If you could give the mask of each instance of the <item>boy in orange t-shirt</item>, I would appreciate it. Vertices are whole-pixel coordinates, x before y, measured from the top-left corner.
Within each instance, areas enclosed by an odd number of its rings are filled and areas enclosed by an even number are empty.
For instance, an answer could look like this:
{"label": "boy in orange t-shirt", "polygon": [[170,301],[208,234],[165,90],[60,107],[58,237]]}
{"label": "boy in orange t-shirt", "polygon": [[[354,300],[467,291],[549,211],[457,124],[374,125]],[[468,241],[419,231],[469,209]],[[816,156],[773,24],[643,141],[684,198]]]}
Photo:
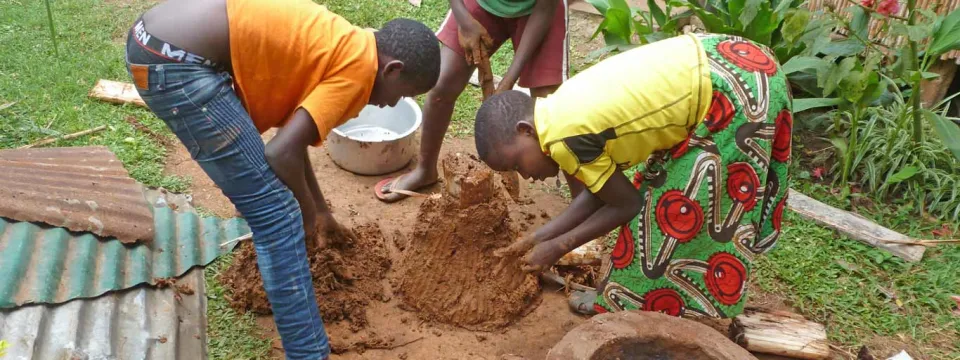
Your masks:
{"label": "boy in orange t-shirt", "polygon": [[[364,105],[393,106],[402,98],[425,94],[439,80],[440,52],[437,37],[424,24],[404,19],[391,20],[378,32],[365,31],[310,0],[169,0],[147,11],[131,28],[126,48],[127,67],[144,102],[179,138],[197,162],[243,215],[252,229],[259,267],[287,358],[324,359],[331,352],[319,313],[306,254],[305,240],[320,231],[333,235],[354,236],[334,219],[323,198],[307,154],[307,145],[320,145],[331,129],[358,115]],[[259,134],[274,127],[280,130],[265,146]]]}

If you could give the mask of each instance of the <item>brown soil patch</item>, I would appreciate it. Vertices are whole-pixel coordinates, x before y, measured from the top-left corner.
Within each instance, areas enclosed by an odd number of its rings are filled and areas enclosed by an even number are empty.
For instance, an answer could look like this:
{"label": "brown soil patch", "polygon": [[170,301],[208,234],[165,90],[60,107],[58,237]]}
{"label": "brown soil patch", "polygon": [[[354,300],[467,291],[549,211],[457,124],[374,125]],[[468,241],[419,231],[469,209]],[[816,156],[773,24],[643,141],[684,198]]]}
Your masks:
{"label": "brown soil patch", "polygon": [[539,299],[539,287],[536,277],[522,272],[517,259],[501,259],[493,255],[495,250],[509,245],[518,238],[518,232],[510,220],[508,204],[512,202],[492,171],[471,156],[449,154],[443,161],[445,195],[438,199],[429,199],[422,203],[412,238],[402,255],[395,286],[395,290],[405,306],[416,311],[421,318],[479,330],[492,330],[512,323],[531,309]]}
{"label": "brown soil patch", "polygon": [[[381,282],[391,265],[380,228],[376,223],[357,226],[353,230],[357,236],[357,241],[341,238],[326,239],[326,247],[319,250],[308,247],[308,255],[318,304],[323,319],[328,322],[347,320],[351,325],[351,329],[360,330],[368,324],[365,308],[372,300],[389,301]],[[251,311],[258,314],[269,314],[271,309],[264,290],[260,271],[249,271],[256,268],[256,255],[252,242],[245,242],[235,253],[234,261],[228,269],[221,274],[220,280],[232,294],[228,299],[232,306],[242,311]]]}

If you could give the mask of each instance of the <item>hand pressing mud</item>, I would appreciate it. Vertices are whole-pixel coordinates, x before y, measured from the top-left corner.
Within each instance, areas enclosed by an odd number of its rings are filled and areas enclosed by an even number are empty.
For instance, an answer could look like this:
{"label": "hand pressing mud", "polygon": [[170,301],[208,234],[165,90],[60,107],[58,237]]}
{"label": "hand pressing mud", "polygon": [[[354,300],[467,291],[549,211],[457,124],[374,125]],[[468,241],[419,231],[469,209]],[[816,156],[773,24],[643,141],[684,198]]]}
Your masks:
{"label": "hand pressing mud", "polygon": [[497,249],[493,254],[501,259],[497,272],[502,271],[504,267],[509,266],[513,263],[515,259],[519,258],[521,270],[527,273],[531,273],[536,274],[547,270],[555,264],[566,252],[562,248],[551,241],[542,242],[537,240],[533,235],[526,235],[506,248]]}
{"label": "hand pressing mud", "polygon": [[358,240],[356,234],[350,229],[337,222],[330,212],[325,214],[318,215],[316,219],[316,229],[312,236],[307,237],[308,241],[307,244],[315,250],[323,249],[336,243],[354,243]]}

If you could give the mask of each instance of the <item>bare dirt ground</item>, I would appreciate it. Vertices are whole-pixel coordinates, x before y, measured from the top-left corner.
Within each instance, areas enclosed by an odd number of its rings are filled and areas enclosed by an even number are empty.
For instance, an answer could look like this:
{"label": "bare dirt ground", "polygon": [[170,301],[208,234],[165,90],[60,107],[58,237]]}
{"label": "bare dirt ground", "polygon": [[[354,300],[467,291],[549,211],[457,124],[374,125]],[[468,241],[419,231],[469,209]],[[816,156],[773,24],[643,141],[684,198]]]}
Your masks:
{"label": "bare dirt ground", "polygon": [[[564,294],[554,287],[544,287],[541,304],[529,314],[514,324],[496,332],[473,331],[446,325],[421,322],[416,314],[399,309],[399,300],[393,295],[388,280],[383,280],[387,302],[372,302],[367,308],[368,325],[358,332],[352,331],[349,322],[327,323],[327,329],[336,346],[343,348],[359,343],[365,343],[371,347],[417,341],[405,346],[389,350],[366,349],[363,353],[352,351],[332,359],[394,359],[406,357],[413,359],[423,358],[440,359],[495,359],[504,354],[514,354],[533,359],[541,358],[568,331],[586,319],[569,312]],[[324,148],[311,148],[310,153],[319,183],[337,218],[350,226],[376,222],[382,229],[391,258],[396,261],[400,255],[393,240],[398,232],[405,237],[411,237],[422,198],[411,198],[392,204],[383,204],[374,198],[372,188],[381,177],[357,176],[341,169],[332,163]],[[229,202],[189,156],[181,145],[168,159],[167,173],[191,177],[194,205],[222,216],[234,216],[235,210]],[[521,195],[533,201],[528,205],[516,205],[517,224],[532,230],[548,220],[538,216],[528,222],[522,213],[558,215],[567,205],[550,185],[526,183],[521,189]],[[473,138],[447,140],[442,153],[475,153]],[[270,316],[265,316],[258,321],[264,328],[264,337],[279,339]],[[440,191],[440,186],[436,185],[423,191],[430,193]],[[554,184],[553,179],[548,179],[546,184]],[[280,348],[277,340],[274,348]]]}

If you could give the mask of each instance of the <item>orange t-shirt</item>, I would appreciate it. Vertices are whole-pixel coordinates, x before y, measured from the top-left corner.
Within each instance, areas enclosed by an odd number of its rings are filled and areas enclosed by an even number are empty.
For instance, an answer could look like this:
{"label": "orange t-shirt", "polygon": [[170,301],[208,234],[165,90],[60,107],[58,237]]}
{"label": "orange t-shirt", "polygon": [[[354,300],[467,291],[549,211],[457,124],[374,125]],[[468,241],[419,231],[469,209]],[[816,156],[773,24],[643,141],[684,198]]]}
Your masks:
{"label": "orange t-shirt", "polygon": [[318,146],[333,128],[357,116],[369,100],[378,68],[376,44],[374,34],[351,24],[340,16],[309,0],[227,0],[231,58],[235,84],[240,98],[260,133],[270,128],[283,126],[299,107],[303,107],[312,117],[319,131]]}

